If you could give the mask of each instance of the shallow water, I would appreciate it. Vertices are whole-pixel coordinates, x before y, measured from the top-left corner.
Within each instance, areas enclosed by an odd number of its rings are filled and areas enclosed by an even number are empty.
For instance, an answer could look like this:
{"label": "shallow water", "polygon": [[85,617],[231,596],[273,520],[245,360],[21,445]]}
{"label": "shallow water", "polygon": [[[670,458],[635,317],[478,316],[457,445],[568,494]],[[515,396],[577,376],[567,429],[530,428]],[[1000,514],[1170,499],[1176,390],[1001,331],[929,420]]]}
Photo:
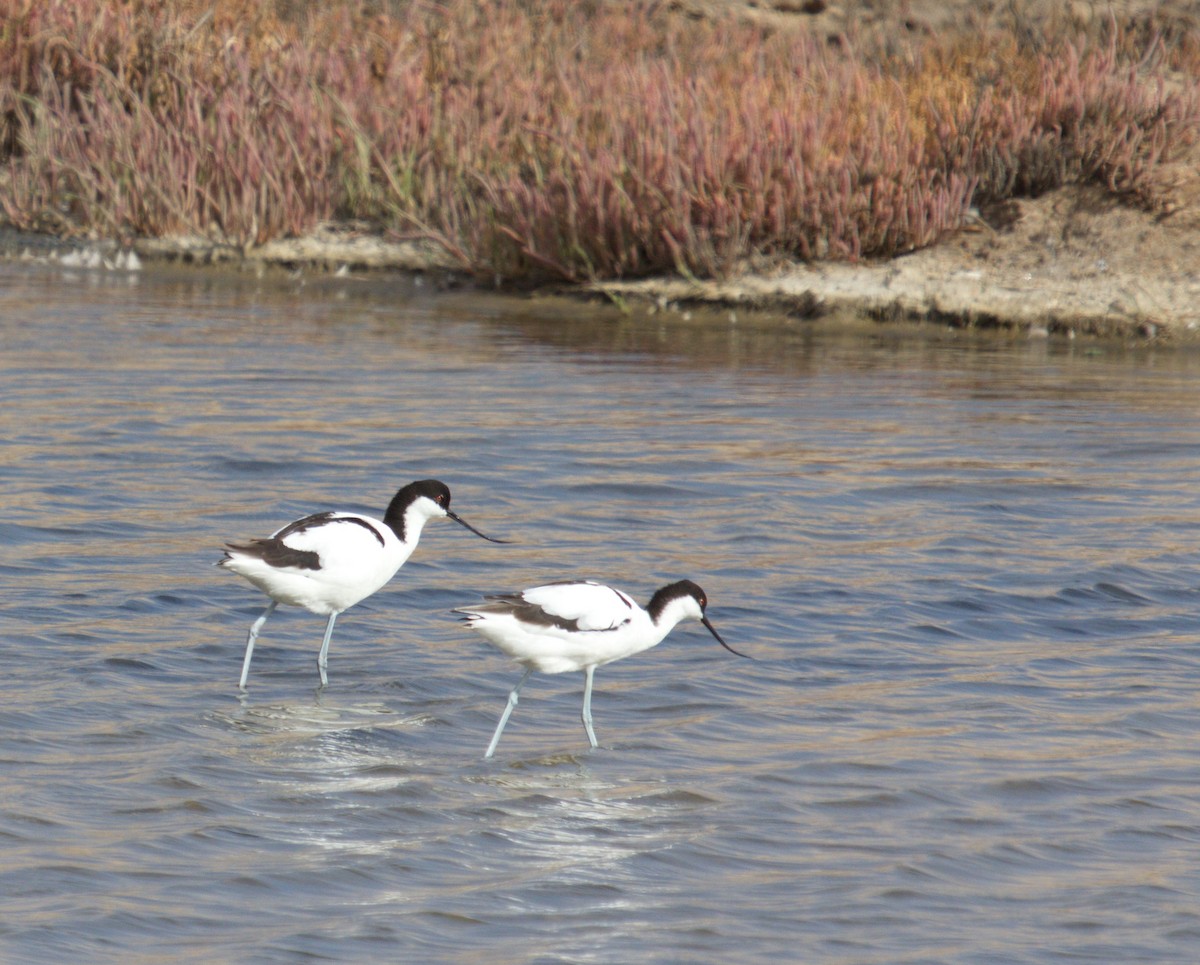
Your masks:
{"label": "shallow water", "polygon": [[[261,281],[218,273],[147,271],[135,276],[0,264],[1,485],[0,590],[7,692],[0,710],[0,959],[15,962],[659,962],[1192,962],[1200,935],[1200,784],[1197,768],[1200,577],[1200,355],[1114,345],[818,333],[797,324],[617,314],[600,308],[462,295],[383,280]],[[236,691],[246,630],[265,602],[249,585],[211,566],[224,540],[265,534],[298,515],[325,507],[379,513],[399,485],[430,475],[446,480],[465,519],[516,544],[496,547],[447,522],[432,523],[396,581],[338,621],[325,691],[315,690],[322,618],[281,608],[261,636],[245,698]],[[644,601],[659,584],[687,576],[707,589],[713,624],[754,662],[733,658],[695,624],[681,626],[660,647],[598,671],[593,707],[600,749],[590,751],[579,720],[580,675],[532,678],[491,762],[480,758],[518,670],[459,625],[448,611],[481,595],[579,575],[613,582]]]}

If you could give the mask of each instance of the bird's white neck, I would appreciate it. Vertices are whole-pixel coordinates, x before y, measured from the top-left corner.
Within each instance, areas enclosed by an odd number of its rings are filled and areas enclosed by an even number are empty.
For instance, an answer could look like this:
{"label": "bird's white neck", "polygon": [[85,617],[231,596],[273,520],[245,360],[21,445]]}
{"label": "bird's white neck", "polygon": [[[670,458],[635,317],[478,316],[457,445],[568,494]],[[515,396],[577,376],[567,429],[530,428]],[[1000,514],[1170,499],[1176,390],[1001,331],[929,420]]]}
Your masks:
{"label": "bird's white neck", "polygon": [[429,511],[429,506],[422,503],[430,503],[426,500],[419,500],[407,506],[402,517],[402,525],[398,528],[389,522],[401,543],[412,548],[417,544],[424,526],[428,520],[439,513]]}
{"label": "bird's white neck", "polygon": [[683,597],[670,600],[652,621],[654,625],[664,637],[680,622],[691,619],[699,619],[702,614],[696,601],[690,597]]}

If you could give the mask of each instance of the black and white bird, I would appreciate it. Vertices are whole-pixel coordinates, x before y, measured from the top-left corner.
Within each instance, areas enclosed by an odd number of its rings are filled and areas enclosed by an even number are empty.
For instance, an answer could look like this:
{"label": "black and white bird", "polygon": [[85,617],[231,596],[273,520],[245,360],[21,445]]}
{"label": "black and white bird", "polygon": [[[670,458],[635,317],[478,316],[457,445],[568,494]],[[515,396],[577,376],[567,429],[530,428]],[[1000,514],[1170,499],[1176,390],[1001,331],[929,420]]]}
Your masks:
{"label": "black and white bird", "polygon": [[620,590],[588,580],[556,582],[527,589],[518,593],[485,597],[485,602],[453,611],[464,615],[462,621],[527,670],[514,687],[484,757],[491,758],[527,679],[535,671],[552,674],[573,671],[585,672],[582,720],[592,748],[597,747],[590,706],[595,668],[656,646],[682,620],[699,620],[726,650],[743,657],[723,640],[705,614],[708,598],[696,583],[684,579],[657,590],[644,610]]}
{"label": "black and white bird", "polygon": [[486,536],[450,510],[451,495],[447,486],[438,480],[420,480],[403,487],[393,497],[382,520],[349,512],[320,512],[292,522],[266,538],[227,544],[225,556],[216,564],[243,577],[271,598],[269,606],[250,628],[239,687],[245,689],[256,637],[279,603],[298,606],[328,618],[317,663],[322,687],[327,685],[327,656],[336,616],[382,588],[414,552],[426,521],[446,516],[482,538],[499,543],[508,542]]}

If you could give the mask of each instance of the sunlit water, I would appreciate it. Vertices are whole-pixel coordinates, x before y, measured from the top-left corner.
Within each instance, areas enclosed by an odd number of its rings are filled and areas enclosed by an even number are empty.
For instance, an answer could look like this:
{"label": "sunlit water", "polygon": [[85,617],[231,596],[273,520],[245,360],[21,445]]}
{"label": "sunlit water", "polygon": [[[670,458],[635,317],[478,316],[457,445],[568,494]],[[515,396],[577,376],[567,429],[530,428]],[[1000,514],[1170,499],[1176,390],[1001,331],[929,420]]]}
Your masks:
{"label": "sunlit water", "polygon": [[[1193,962],[1200,947],[1200,357],[1188,351],[989,339],[815,335],[798,324],[650,316],[553,303],[436,294],[427,287],[349,279],[305,284],[153,270],[136,275],[0,265],[0,604],[5,678],[0,717],[0,959],[9,962],[744,962],[919,963]],[[380,514],[398,486],[431,475],[447,481],[466,520],[516,545],[490,545],[448,522],[433,522],[393,584],[340,618],[331,648],[329,688],[316,691],[322,618],[282,608],[264,630],[244,699],[236,691],[246,630],[266,602],[252,587],[212,566],[224,540],[265,534],[302,513],[332,507]],[[518,670],[459,625],[449,610],[485,594],[582,575],[613,582],[643,600],[663,582],[690,577],[707,589],[714,626],[753,662],[729,655],[696,624],[680,626],[660,647],[598,671],[593,708],[600,748],[590,751],[578,717],[582,676],[533,677],[492,761],[480,759]]]}

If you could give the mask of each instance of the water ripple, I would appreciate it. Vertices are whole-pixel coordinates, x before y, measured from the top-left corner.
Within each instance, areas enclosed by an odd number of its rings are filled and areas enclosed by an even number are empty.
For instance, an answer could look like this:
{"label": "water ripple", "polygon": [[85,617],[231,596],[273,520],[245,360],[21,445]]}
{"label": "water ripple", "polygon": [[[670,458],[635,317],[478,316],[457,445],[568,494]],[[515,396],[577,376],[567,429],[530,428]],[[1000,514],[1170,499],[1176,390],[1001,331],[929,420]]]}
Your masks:
{"label": "water ripple", "polygon": [[[850,339],[612,315],[594,306],[426,292],[376,279],[345,279],[327,299],[298,281],[148,269],[137,288],[0,264],[4,453],[0,575],[8,692],[0,714],[1,959],[46,962],[728,962],[1190,962],[1200,930],[1194,861],[1200,803],[1196,782],[1200,496],[1195,486],[1200,385],[1193,353],[965,339]],[[497,549],[435,524],[391,586],[338,619],[326,691],[314,687],[321,619],[282,609],[262,635],[248,694],[235,689],[246,632],[262,598],[212,566],[223,540],[262,533],[314,508],[379,511],[402,482],[444,477],[468,520],[518,542]],[[644,600],[664,582],[689,576],[707,588],[714,624],[754,661],[732,659],[697,627],[680,626],[661,646],[598,671],[592,707],[601,748],[590,751],[580,721],[581,674],[532,679],[493,762],[480,759],[518,669],[459,627],[449,610],[483,594],[576,575],[611,581]]]}

